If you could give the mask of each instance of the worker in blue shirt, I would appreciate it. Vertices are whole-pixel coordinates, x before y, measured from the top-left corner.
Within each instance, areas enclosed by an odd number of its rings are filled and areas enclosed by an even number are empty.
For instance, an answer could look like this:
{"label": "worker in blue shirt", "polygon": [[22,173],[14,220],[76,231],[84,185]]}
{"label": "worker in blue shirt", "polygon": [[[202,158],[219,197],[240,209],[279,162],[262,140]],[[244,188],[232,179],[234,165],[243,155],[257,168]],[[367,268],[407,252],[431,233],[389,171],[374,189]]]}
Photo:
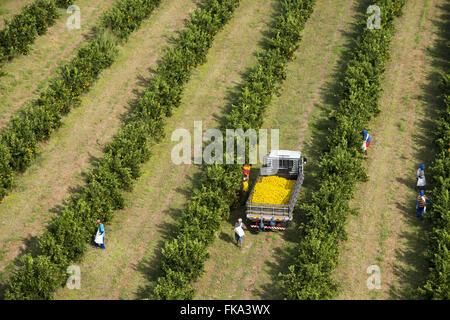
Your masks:
{"label": "worker in blue shirt", "polygon": [[98,248],[100,244],[101,249],[105,249],[104,243],[105,229],[103,224],[102,224],[100,219],[98,219],[97,222],[98,226],[99,224],[95,241],[95,246]]}
{"label": "worker in blue shirt", "polygon": [[371,141],[370,138],[370,134],[365,130],[363,130],[363,148],[365,151],[366,156],[368,154],[367,150],[369,146]]}
{"label": "worker in blue shirt", "polygon": [[432,201],[428,199],[426,195],[424,194],[424,190],[420,190],[420,194],[417,198],[416,203],[417,216],[418,218],[422,218],[422,215],[425,211],[426,213],[426,203],[432,203]]}

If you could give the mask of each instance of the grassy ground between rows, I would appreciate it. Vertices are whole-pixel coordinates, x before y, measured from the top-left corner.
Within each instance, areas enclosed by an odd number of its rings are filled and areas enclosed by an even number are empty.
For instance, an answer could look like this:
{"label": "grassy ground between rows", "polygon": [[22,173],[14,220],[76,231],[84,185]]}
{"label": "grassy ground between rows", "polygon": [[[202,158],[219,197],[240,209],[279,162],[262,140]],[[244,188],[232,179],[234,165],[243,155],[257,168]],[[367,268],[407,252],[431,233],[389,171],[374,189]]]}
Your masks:
{"label": "grassy ground between rows", "polygon": [[16,14],[20,13],[22,8],[26,5],[31,3],[35,0],[0,0],[0,28],[3,28],[5,19],[10,19]]}

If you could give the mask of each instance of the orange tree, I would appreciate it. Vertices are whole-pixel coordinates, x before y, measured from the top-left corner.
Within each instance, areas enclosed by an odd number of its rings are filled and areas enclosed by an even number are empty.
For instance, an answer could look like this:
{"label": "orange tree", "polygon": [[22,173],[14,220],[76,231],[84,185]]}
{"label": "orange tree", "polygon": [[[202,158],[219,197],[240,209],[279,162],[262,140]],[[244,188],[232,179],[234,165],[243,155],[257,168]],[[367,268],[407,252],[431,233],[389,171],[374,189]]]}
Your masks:
{"label": "orange tree", "polygon": [[54,24],[59,15],[56,7],[58,6],[63,7],[72,3],[72,0],[36,0],[35,2],[24,7],[20,13],[16,15],[10,20],[5,20],[5,26],[3,30],[0,30],[0,62],[11,59],[18,55],[25,55],[29,53],[31,45],[37,37],[45,33],[49,27]]}

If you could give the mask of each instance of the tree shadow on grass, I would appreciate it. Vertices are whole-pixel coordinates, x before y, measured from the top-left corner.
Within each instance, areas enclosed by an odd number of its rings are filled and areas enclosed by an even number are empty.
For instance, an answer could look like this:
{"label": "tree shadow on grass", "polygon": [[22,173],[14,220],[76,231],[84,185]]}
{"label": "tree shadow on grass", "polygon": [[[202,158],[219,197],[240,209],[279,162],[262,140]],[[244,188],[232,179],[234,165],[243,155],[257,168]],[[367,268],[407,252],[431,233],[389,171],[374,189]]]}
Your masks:
{"label": "tree shadow on grass", "polygon": [[161,215],[168,215],[176,222],[171,223],[167,222],[163,222],[155,226],[156,230],[160,237],[155,244],[151,244],[152,250],[152,254],[146,254],[144,258],[135,266],[134,270],[144,275],[149,283],[148,285],[142,286],[137,289],[136,296],[137,299],[149,299],[158,278],[162,274],[160,261],[161,255],[161,251],[167,241],[174,239],[177,234],[178,226],[177,222],[182,215],[183,209],[169,208],[161,213]]}
{"label": "tree shadow on grass", "polygon": [[[262,37],[257,43],[258,48],[261,48],[260,51],[255,52],[253,55],[258,56],[259,52],[262,52],[269,47],[269,39],[273,36],[272,29],[271,27],[261,30]],[[274,25],[275,22],[281,11],[280,1],[271,1],[270,5],[271,7],[271,13],[269,18],[268,16],[268,21],[264,22],[265,26],[270,26]]]}
{"label": "tree shadow on grass", "polygon": [[[91,169],[87,171],[82,171],[81,175],[83,178],[83,184],[68,187],[68,191],[69,197],[65,199],[62,203],[57,204],[48,211],[56,215],[57,216],[61,216],[64,209],[67,207],[70,197],[83,191],[84,186],[86,186],[86,180]],[[149,83],[152,79],[147,79],[139,75],[138,80],[138,84],[140,88],[132,90],[135,96],[129,103],[129,107],[127,112],[120,116],[123,123],[129,118],[129,116],[136,106],[137,102],[140,97],[144,93],[144,89]],[[39,239],[38,237],[32,237],[24,241],[25,249],[21,250],[20,254],[17,257],[12,263],[17,266],[21,265],[21,260],[25,254],[30,254],[34,257],[38,255],[39,253],[38,243]],[[87,162],[89,166],[93,168],[97,168],[97,164],[103,157],[103,153],[101,157],[97,157],[90,154]],[[2,290],[3,286],[0,286],[0,296],[4,293]],[[96,38],[95,37],[94,32],[92,37]],[[36,159],[40,160],[40,156]]]}
{"label": "tree shadow on grass", "polygon": [[426,244],[424,241],[424,234],[428,228],[426,221],[418,218],[413,206],[405,206],[403,203],[397,202],[396,206],[402,214],[408,227],[399,234],[399,238],[406,241],[407,245],[395,249],[395,259],[402,264],[394,264],[393,269],[393,273],[399,281],[399,286],[395,283],[389,289],[389,294],[391,299],[418,299],[417,290],[424,278],[424,270],[426,270],[425,257],[425,250]]}
{"label": "tree shadow on grass", "polygon": [[[158,277],[162,275],[160,260],[161,256],[161,251],[167,241],[174,239],[178,233],[178,224],[184,210],[186,209],[190,202],[189,200],[182,208],[176,208],[170,207],[160,213],[163,216],[169,215],[172,222],[167,222],[165,221],[156,226],[157,230],[156,232],[161,235],[160,237],[153,249],[152,254],[146,254],[146,257],[141,260],[135,268],[136,271],[144,275],[149,284],[138,288],[136,295],[137,299],[144,299],[149,298],[157,281]],[[201,172],[197,172],[192,176],[186,176],[185,179],[189,182],[184,183],[185,186],[176,188],[175,193],[177,194],[181,194],[188,199],[192,196],[193,192],[200,187],[201,181],[200,182]]]}
{"label": "tree shadow on grass", "polygon": [[[154,227],[161,236],[152,249],[152,254],[148,254],[135,266],[134,270],[144,275],[149,284],[138,288],[136,294],[136,299],[146,299],[150,298],[153,289],[156,284],[158,277],[162,276],[161,263],[161,251],[167,241],[175,238],[177,230],[177,223],[172,223],[164,222]],[[180,209],[169,209],[168,212],[163,212],[160,214],[169,214],[176,222],[180,217],[183,211]]]}
{"label": "tree shadow on grass", "polygon": [[[140,99],[145,92],[145,88],[149,86],[152,80],[157,75],[157,66],[160,65],[165,54],[177,41],[181,32],[180,30],[176,34],[168,38],[168,45],[162,49],[160,56],[155,65],[148,69],[150,76],[148,77],[138,76],[137,88],[133,89],[134,98],[128,104],[128,110],[120,116],[121,121],[126,123],[130,118],[130,114],[135,110]],[[159,231],[162,235],[161,239],[156,246],[154,250],[154,258],[150,258],[141,262],[136,269],[143,273],[148,275],[151,280],[155,281],[159,274],[159,266],[154,262],[159,261],[160,252],[165,241],[173,238],[176,234],[176,224],[163,223],[159,226]],[[30,253],[34,256],[38,254],[38,237],[34,238],[25,243],[25,248],[20,254],[15,261],[18,263],[25,253]],[[185,188],[178,188],[177,192],[188,196],[192,195],[193,190],[199,187],[199,174],[195,174],[193,178],[188,177],[191,187]],[[93,41],[102,31],[97,28],[93,28],[90,32],[85,35],[85,41]],[[64,201],[62,205],[58,204],[49,211],[61,215],[68,202]],[[182,210],[176,209],[169,209],[168,214],[176,221],[181,215]],[[148,288],[144,288],[139,290],[138,296],[143,298],[148,297]],[[77,186],[69,188],[69,194],[79,193],[83,187]],[[101,159],[92,156],[91,155],[87,163],[91,165]],[[82,173],[83,178],[87,178],[87,172]],[[185,24],[189,20],[185,18]]]}
{"label": "tree shadow on grass", "polygon": [[410,179],[406,179],[402,177],[395,178],[397,179],[395,180],[399,183],[404,185],[409,188],[414,189],[416,186],[416,182],[413,177]]}
{"label": "tree shadow on grass", "polygon": [[[103,31],[99,28],[100,27],[96,25],[89,29],[89,31],[82,35],[82,41],[80,41],[81,44],[86,43],[86,45],[97,38],[102,32]],[[0,79],[5,76],[10,74],[3,70],[2,70],[4,66],[16,58],[21,55],[18,55],[13,57],[4,59],[5,60],[0,61]],[[31,55],[34,49],[33,46],[36,42],[34,40],[31,44],[30,42],[31,48],[31,52],[28,54]],[[61,62],[63,61],[59,61],[58,64],[60,66],[66,65],[68,64]],[[75,50],[79,51],[81,47],[76,49]],[[53,27],[57,27],[54,24]]]}
{"label": "tree shadow on grass", "polygon": [[[354,4],[352,10],[356,18],[354,23],[351,24],[350,31],[343,30],[339,30],[341,37],[348,40],[344,46],[340,56],[338,62],[334,68],[330,81],[325,82],[323,86],[319,89],[320,103],[316,103],[314,106],[320,113],[319,117],[308,124],[309,128],[312,133],[310,141],[305,141],[303,151],[313,161],[307,162],[308,169],[305,174],[305,182],[311,184],[307,187],[316,188],[320,187],[315,182],[319,172],[318,163],[322,154],[328,151],[327,142],[328,136],[335,124],[333,120],[329,118],[330,114],[340,102],[342,95],[342,87],[341,83],[343,82],[349,61],[352,59],[357,37],[361,34],[364,25],[360,23],[362,17],[369,3],[367,0],[362,0]],[[308,174],[312,178],[308,181],[306,181]]]}
{"label": "tree shadow on grass", "polygon": [[221,232],[219,236],[220,240],[221,240],[228,243],[234,243],[235,241],[235,239],[229,234],[222,231]]}
{"label": "tree shadow on grass", "polygon": [[[173,223],[164,222],[157,226],[158,230],[157,232],[161,234],[161,237],[155,246],[151,255],[141,260],[135,270],[145,275],[146,278],[149,282],[149,284],[139,288],[136,295],[138,299],[144,299],[149,297],[156,284],[158,277],[162,275],[160,260],[161,256],[161,250],[164,246],[165,242],[172,240],[178,235],[178,224],[182,215],[182,211],[186,209],[195,190],[197,190],[201,187],[202,169],[193,174],[195,175],[185,177],[186,182],[182,182],[184,186],[176,189],[176,194],[181,194],[188,200],[182,209],[170,208],[160,214],[165,215],[170,215],[172,219]],[[240,217],[245,218],[245,206],[239,206],[232,210],[225,223],[233,226],[235,221]],[[234,243],[234,239],[232,236],[221,231],[219,238],[224,241],[231,243]],[[257,169],[253,168],[251,173],[254,177]]]}

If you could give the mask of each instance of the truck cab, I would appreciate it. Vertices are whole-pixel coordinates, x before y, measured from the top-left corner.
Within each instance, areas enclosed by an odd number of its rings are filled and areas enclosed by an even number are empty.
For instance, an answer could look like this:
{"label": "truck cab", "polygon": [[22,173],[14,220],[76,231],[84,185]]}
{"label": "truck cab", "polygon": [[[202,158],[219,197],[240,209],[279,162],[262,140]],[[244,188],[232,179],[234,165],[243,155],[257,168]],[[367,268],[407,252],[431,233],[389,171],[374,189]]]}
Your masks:
{"label": "truck cab", "polygon": [[[250,223],[250,228],[279,230],[285,230],[290,224],[293,218],[293,212],[304,178],[303,171],[303,167],[306,162],[306,158],[302,158],[301,152],[297,151],[281,150],[271,150],[271,152],[263,158],[263,163],[258,176],[256,182],[251,189],[246,205],[246,216]],[[257,183],[263,183],[263,178],[272,176],[276,176],[290,181],[289,185],[293,186],[290,194],[288,203],[281,204],[275,203],[258,203],[253,201],[253,197]]]}

